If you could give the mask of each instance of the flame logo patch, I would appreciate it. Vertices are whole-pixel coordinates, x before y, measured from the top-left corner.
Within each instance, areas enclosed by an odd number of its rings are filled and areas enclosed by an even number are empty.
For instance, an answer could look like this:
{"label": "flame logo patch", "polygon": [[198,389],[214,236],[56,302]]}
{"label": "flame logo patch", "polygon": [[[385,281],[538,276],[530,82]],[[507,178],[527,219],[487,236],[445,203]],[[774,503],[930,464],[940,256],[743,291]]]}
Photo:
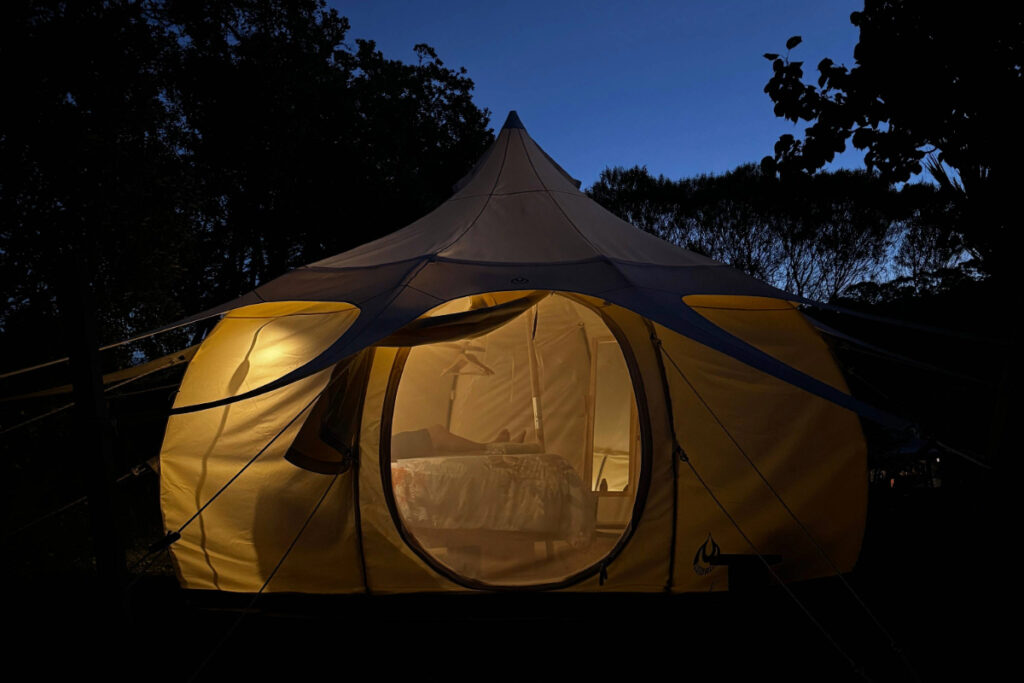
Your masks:
{"label": "flame logo patch", "polygon": [[694,572],[699,576],[705,576],[711,573],[716,567],[708,562],[710,559],[716,557],[720,554],[720,547],[714,540],[710,532],[703,544],[699,546],[694,556],[693,563]]}

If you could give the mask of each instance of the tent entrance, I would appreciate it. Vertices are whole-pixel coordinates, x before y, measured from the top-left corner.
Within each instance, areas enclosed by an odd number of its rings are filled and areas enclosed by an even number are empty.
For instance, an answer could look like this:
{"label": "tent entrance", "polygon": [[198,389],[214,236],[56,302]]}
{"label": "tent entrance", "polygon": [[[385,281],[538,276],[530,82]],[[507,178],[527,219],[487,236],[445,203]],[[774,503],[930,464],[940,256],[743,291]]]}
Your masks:
{"label": "tent entrance", "polygon": [[[633,378],[618,339],[599,314],[565,295],[532,298],[484,333],[401,348],[385,402],[382,439],[382,479],[393,517],[405,541],[434,568],[458,582],[475,587],[550,586],[564,584],[586,576],[619,550],[631,528],[640,486],[644,443]],[[486,316],[489,302],[476,297],[447,303],[440,312],[457,320]]]}

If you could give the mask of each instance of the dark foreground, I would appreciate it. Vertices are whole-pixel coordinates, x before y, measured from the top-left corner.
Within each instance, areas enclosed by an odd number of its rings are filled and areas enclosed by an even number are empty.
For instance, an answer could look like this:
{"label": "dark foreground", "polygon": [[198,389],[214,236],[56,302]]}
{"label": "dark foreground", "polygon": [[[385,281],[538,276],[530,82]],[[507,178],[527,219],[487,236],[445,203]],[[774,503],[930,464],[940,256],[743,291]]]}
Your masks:
{"label": "dark foreground", "polygon": [[[792,680],[839,680],[913,681],[915,676],[837,579],[821,580],[795,586],[794,591],[856,666],[851,664],[778,586],[751,594],[665,595],[484,594],[390,596],[261,596],[250,610],[250,597],[183,592],[167,574],[143,576],[133,587],[122,611],[113,600],[102,598],[82,572],[34,577],[23,573],[9,587],[9,663],[16,662],[36,680],[206,680],[383,679],[444,680],[594,678],[735,680],[740,677]],[[848,578],[899,645],[921,680],[977,680],[999,675],[1010,630],[997,619],[1011,611],[1011,597],[996,566],[986,564],[988,501],[979,493],[948,493],[939,489],[875,497],[861,563]]]}

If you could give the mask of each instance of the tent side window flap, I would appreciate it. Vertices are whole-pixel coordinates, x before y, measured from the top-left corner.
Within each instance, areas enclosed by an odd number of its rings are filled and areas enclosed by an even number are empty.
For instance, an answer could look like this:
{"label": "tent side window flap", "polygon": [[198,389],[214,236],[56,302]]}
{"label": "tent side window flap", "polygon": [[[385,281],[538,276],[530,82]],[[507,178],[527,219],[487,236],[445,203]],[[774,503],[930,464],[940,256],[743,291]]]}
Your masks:
{"label": "tent side window flap", "polygon": [[799,299],[726,266],[646,234],[601,208],[532,140],[514,112],[486,155],[447,202],[406,228],[345,253],[294,270],[207,314],[227,311],[191,359],[165,432],[160,458],[161,509],[167,531],[181,533],[171,550],[180,581],[186,588],[244,592],[381,593],[505,590],[684,592],[728,589],[727,570],[713,556],[764,553],[782,558],[772,569],[787,582],[851,570],[860,551],[867,506],[866,447],[858,415],[879,416],[852,397],[827,345],[798,309]]}
{"label": "tent side window flap", "polygon": [[339,362],[333,370],[327,387],[316,403],[285,457],[291,463],[304,469],[325,474],[338,474],[346,472],[354,463],[358,448],[358,429],[363,396],[372,363],[372,349],[367,349]]}

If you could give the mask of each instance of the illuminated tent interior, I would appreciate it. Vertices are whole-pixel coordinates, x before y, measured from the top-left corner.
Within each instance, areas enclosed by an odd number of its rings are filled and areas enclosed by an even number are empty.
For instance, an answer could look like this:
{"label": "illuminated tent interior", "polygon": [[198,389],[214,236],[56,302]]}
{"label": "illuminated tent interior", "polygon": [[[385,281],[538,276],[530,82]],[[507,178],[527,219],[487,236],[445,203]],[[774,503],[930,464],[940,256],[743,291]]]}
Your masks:
{"label": "illuminated tent interior", "polygon": [[612,591],[708,591],[729,587],[723,557],[777,555],[773,571],[785,582],[850,570],[858,557],[866,507],[866,453],[858,416],[879,417],[852,398],[826,344],[799,311],[795,298],[725,266],[642,233],[599,207],[529,136],[513,111],[492,147],[444,205],[401,231],[344,254],[295,270],[212,312],[223,316],[191,359],[165,433],[161,456],[161,506],[179,579],[188,588],[251,592],[374,593],[496,589],[548,589]]}

